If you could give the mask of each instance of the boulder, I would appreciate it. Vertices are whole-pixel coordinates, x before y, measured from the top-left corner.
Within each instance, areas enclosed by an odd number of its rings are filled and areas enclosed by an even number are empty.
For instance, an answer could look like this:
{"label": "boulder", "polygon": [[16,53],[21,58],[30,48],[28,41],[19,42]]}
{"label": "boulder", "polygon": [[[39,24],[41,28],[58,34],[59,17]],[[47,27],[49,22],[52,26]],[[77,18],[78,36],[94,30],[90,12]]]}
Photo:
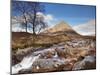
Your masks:
{"label": "boulder", "polygon": [[38,72],[48,72],[55,71],[62,70],[64,66],[63,65],[65,64],[64,61],[63,61],[59,59],[38,59],[38,60],[34,62],[32,66],[33,66],[32,69],[32,71],[33,73]]}
{"label": "boulder", "polygon": [[30,69],[23,69],[21,70],[20,70],[18,74],[25,74],[32,73],[32,70]]}
{"label": "boulder", "polygon": [[82,70],[91,69],[95,69],[96,67],[96,57],[94,56],[86,56],[83,60],[75,63],[72,69],[73,70]]}

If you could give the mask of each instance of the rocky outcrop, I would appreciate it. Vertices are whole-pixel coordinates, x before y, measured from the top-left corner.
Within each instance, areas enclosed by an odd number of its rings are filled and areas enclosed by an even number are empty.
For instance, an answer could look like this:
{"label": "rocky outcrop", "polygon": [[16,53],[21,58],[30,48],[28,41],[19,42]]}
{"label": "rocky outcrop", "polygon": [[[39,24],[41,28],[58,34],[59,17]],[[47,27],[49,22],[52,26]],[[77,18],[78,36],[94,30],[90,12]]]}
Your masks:
{"label": "rocky outcrop", "polygon": [[64,61],[63,61],[59,59],[41,59],[37,60],[36,62],[34,62],[32,70],[32,72],[45,72],[56,71],[62,69],[60,67],[64,65]]}
{"label": "rocky outcrop", "polygon": [[95,56],[87,56],[81,61],[77,61],[79,62],[75,63],[72,70],[82,70],[91,69],[95,69],[96,67],[96,60]]}

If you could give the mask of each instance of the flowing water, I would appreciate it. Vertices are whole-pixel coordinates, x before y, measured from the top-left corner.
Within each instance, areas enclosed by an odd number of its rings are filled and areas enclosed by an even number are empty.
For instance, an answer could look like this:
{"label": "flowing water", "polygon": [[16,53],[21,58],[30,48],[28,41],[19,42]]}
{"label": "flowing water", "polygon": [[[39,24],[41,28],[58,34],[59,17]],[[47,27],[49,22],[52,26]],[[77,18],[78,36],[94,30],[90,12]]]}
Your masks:
{"label": "flowing water", "polygon": [[40,53],[39,55],[35,56],[32,55],[24,57],[22,61],[18,64],[14,65],[12,68],[12,74],[16,74],[17,73],[21,70],[23,69],[27,69],[31,68],[31,67],[35,60],[36,60],[40,57]]}

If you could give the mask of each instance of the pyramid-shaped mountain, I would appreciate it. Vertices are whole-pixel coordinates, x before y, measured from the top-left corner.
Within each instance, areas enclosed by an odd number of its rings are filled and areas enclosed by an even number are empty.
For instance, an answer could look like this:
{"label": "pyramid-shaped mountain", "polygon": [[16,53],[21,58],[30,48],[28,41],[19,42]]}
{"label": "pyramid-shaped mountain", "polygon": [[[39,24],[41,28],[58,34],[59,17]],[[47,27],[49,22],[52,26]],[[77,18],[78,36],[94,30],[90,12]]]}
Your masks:
{"label": "pyramid-shaped mountain", "polygon": [[57,24],[53,27],[46,30],[45,32],[50,33],[58,32],[63,31],[70,31],[68,32],[73,31],[74,31],[69,24],[63,21],[61,21],[61,22]]}

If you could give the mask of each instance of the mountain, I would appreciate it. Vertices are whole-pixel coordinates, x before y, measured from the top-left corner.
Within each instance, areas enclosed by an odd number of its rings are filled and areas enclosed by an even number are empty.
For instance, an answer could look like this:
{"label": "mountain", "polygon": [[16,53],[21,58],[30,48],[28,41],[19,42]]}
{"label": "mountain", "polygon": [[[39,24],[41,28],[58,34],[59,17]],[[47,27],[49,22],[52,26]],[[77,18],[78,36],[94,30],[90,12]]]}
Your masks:
{"label": "mountain", "polygon": [[64,21],[62,21],[60,22],[51,28],[48,29],[43,32],[44,33],[45,33],[52,36],[55,35],[61,35],[59,36],[63,35],[67,35],[65,36],[72,38],[77,37],[81,37],[81,35],[79,34],[74,30],[72,28],[69,24]]}
{"label": "mountain", "polygon": [[52,33],[62,31],[73,31],[73,30],[70,26],[70,25],[63,21],[61,21],[61,22],[55,25],[55,26],[44,31],[44,33]]}

